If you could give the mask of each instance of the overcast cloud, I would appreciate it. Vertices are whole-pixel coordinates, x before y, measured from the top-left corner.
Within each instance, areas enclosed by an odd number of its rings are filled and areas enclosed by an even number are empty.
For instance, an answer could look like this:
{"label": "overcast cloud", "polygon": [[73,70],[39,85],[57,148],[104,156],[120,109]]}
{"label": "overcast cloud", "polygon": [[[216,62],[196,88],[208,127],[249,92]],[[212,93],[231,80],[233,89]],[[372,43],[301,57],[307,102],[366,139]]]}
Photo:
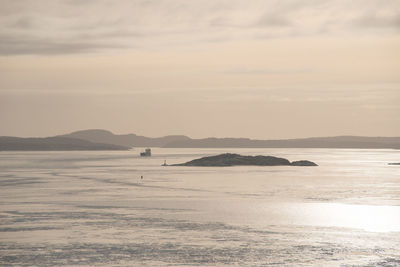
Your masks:
{"label": "overcast cloud", "polygon": [[357,0],[353,1],[339,0],[326,1],[304,0],[281,1],[207,0],[196,1],[178,0],[153,1],[137,0],[122,0],[118,1],[104,0],[77,1],[73,0],[0,0],[0,54],[6,55],[19,54],[61,54],[94,52],[106,49],[157,49],[171,46],[178,47],[198,45],[203,43],[301,36],[333,35],[338,36],[355,35],[383,35],[398,34],[400,29],[400,0]]}

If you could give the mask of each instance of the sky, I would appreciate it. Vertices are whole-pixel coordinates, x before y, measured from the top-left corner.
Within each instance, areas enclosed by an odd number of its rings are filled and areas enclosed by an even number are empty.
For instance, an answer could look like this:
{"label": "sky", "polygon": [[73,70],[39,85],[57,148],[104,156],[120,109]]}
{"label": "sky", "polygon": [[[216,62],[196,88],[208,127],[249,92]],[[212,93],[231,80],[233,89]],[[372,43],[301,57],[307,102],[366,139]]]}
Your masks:
{"label": "sky", "polygon": [[379,136],[400,136],[400,0],[170,0],[0,0],[0,136],[43,137],[86,129],[106,129],[118,134],[132,133],[154,137],[175,134],[184,134],[193,138],[218,137],[244,137],[260,139],[274,139],[346,135]]}

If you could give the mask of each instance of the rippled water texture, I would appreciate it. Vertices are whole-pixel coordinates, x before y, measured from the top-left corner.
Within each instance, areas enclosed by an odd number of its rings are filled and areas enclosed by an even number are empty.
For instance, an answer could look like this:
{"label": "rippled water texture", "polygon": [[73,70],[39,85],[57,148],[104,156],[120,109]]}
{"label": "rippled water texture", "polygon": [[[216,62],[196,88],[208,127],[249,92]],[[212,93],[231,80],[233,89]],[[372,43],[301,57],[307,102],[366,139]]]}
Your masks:
{"label": "rippled water texture", "polygon": [[[154,148],[152,158],[138,158],[140,150],[113,152],[0,152],[0,264],[4,266],[242,266],[400,266],[400,166],[386,164],[400,161],[400,151],[392,150],[304,149],[168,149]],[[296,167],[292,166],[270,167],[162,167],[165,159],[169,164],[180,163],[203,156],[224,153],[232,152],[248,155],[269,155],[287,158],[291,161],[306,159],[318,163],[319,167]]]}

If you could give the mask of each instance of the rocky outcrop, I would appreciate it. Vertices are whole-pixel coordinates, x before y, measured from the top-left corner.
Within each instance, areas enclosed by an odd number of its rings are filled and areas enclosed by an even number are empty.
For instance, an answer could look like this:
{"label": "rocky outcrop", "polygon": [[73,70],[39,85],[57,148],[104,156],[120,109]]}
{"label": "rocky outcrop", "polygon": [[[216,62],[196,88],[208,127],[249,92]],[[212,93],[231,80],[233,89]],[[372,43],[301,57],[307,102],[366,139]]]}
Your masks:
{"label": "rocky outcrop", "polygon": [[318,166],[317,164],[311,161],[305,160],[299,160],[301,161],[297,161],[291,162],[292,167],[293,166]]}
{"label": "rocky outcrop", "polygon": [[180,164],[175,164],[175,166],[208,166],[213,167],[222,166],[316,166],[318,165],[310,161],[297,161],[292,163],[288,160],[284,158],[275,157],[271,156],[245,156],[237,154],[225,153],[220,155],[205,157]]}

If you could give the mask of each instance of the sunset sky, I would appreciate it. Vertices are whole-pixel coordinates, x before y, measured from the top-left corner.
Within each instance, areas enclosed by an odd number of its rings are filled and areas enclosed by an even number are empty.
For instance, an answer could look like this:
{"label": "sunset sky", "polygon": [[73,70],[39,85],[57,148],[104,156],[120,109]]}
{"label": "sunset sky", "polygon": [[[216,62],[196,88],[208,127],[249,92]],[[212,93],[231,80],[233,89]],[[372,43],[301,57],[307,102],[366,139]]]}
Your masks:
{"label": "sunset sky", "polygon": [[24,136],[48,136],[93,128],[107,129],[117,134],[130,133],[155,137],[173,134],[183,134],[195,138],[214,137],[242,137],[269,139],[346,135],[381,136],[400,136],[400,0],[262,0],[141,0],[0,0],[0,135]]}

